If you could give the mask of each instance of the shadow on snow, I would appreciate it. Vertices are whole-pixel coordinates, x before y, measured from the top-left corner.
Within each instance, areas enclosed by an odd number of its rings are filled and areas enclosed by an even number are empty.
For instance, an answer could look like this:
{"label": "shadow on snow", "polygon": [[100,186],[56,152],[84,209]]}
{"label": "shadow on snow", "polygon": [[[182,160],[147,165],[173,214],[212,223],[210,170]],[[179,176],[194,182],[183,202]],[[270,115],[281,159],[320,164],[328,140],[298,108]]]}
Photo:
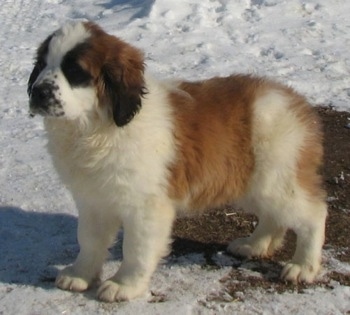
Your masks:
{"label": "shadow on snow", "polygon": [[[79,248],[76,238],[77,224],[77,218],[71,215],[55,213],[43,213],[27,211],[13,207],[0,207],[0,282],[11,284],[29,285],[47,288],[54,288],[53,284],[59,267],[72,263],[78,254]],[[235,265],[235,259],[231,258],[218,265],[212,258],[219,252],[224,250],[224,246],[220,244],[206,244],[187,239],[176,238],[172,245],[172,252],[165,260],[166,265],[184,265],[199,264],[205,266],[212,266]],[[114,260],[122,260],[121,241],[110,250]],[[118,238],[122,238],[122,232]]]}
{"label": "shadow on snow", "polygon": [[76,217],[64,214],[41,213],[25,211],[21,209],[12,207],[0,207],[0,281],[4,283],[13,283],[27,285],[43,286],[47,287],[47,283],[53,281],[57,272],[56,265],[63,265],[71,263],[78,251],[78,247],[76,239],[77,220]]}
{"label": "shadow on snow", "polygon": [[117,5],[122,6],[126,6],[128,7],[136,10],[136,12],[131,19],[136,19],[145,17],[149,16],[153,6],[155,2],[155,0],[113,0],[101,5],[107,10],[112,9],[113,7]]}

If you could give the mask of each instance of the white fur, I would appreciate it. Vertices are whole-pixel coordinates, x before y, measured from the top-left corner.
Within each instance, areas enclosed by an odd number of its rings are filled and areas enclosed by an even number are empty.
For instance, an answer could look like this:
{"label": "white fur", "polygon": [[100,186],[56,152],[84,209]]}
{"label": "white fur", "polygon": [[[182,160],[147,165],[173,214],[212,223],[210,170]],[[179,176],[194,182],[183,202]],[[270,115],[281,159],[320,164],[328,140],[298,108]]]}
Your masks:
{"label": "white fur", "polygon": [[48,64],[58,66],[61,62],[62,59],[66,54],[68,52],[79,44],[85,42],[90,36],[90,34],[81,22],[71,22],[66,24],[55,32],[49,44],[49,51],[47,61]]}

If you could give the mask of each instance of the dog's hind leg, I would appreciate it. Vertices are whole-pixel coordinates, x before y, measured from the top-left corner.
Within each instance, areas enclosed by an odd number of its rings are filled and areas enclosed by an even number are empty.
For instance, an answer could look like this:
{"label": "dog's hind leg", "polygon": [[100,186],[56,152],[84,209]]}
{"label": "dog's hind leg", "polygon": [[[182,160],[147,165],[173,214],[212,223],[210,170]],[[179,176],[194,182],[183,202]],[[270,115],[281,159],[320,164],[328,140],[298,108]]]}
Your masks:
{"label": "dog's hind leg", "polygon": [[[255,256],[262,257],[271,255],[282,243],[284,234],[287,229],[291,229],[297,234],[297,243],[295,253],[290,263],[286,264],[281,275],[281,279],[293,282],[312,282],[316,276],[321,266],[321,255],[325,232],[325,224],[327,213],[327,207],[323,197],[323,191],[319,185],[318,175],[315,175],[312,190],[303,187],[295,178],[294,182],[291,177],[285,177],[285,183],[282,175],[279,179],[279,189],[267,191],[260,194],[256,191],[253,198],[255,206],[250,209],[259,217],[259,223],[255,231],[250,237],[236,240],[229,245],[228,250],[232,253],[237,255],[250,257]],[[245,205],[249,205],[248,201]]]}
{"label": "dog's hind leg", "polygon": [[302,210],[298,210],[303,214],[294,222],[294,226],[291,227],[297,235],[297,244],[295,253],[290,263],[286,264],[282,272],[281,277],[282,279],[296,283],[301,282],[311,283],[319,271],[321,266],[321,257],[325,234],[325,224],[327,212],[327,207],[325,202],[313,202],[310,200],[304,200],[304,205]]}
{"label": "dog's hind leg", "polygon": [[259,257],[263,258],[272,256],[275,251],[280,248],[283,244],[284,237],[286,230],[286,228],[278,224],[273,217],[266,216],[260,215],[258,225],[254,231],[249,237],[241,238],[235,240],[230,243],[227,250],[234,255],[246,257],[250,258],[255,257]]}

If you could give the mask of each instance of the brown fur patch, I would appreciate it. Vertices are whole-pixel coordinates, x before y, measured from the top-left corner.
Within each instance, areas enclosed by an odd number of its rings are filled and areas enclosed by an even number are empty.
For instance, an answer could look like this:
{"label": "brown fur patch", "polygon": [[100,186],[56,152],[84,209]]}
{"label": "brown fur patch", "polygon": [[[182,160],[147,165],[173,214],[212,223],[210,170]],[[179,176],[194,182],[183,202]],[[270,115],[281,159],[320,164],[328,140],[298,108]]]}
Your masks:
{"label": "brown fur patch", "polygon": [[80,60],[83,67],[88,70],[93,77],[97,90],[100,106],[111,105],[110,95],[108,95],[105,79],[106,74],[114,80],[119,90],[115,93],[129,94],[137,96],[142,95],[144,90],[144,79],[143,75],[144,69],[144,60],[143,53],[138,49],[103,31],[100,27],[93,23],[85,23],[86,29],[92,34],[88,41],[92,48],[88,50]]}
{"label": "brown fur patch", "polygon": [[[225,78],[215,78],[201,82],[183,82],[178,87],[178,91],[171,93],[170,98],[175,118],[175,138],[177,145],[177,158],[175,162],[170,168],[170,181],[169,194],[171,198],[178,200],[181,205],[197,210],[215,207],[231,202],[242,195],[245,191],[254,167],[254,160],[252,146],[252,105],[255,98],[255,92],[261,81],[248,76],[233,76]],[[184,201],[185,205],[180,203]]]}
{"label": "brown fur patch", "polygon": [[323,180],[320,174],[320,169],[323,163],[324,150],[323,149],[323,136],[322,125],[319,117],[314,109],[307,104],[306,100],[302,97],[297,95],[294,99],[293,108],[296,112],[297,116],[306,128],[306,136],[303,147],[301,149],[297,166],[297,179],[300,184],[314,201],[324,201],[326,194],[322,186]]}

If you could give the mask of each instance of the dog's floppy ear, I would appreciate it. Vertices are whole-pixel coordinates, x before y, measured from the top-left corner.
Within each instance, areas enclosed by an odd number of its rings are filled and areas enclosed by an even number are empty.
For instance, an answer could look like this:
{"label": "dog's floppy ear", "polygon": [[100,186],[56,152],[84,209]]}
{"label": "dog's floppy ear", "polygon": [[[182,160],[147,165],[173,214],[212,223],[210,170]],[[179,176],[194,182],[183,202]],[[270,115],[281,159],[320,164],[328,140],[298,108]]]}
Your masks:
{"label": "dog's floppy ear", "polygon": [[142,97],[145,93],[144,80],[143,74],[144,70],[143,56],[138,50],[132,47],[124,48],[123,54],[120,54],[105,63],[102,68],[102,78],[104,85],[105,95],[112,109],[113,118],[117,126],[121,127],[124,126],[130,122],[140,109],[142,104]]}
{"label": "dog's floppy ear", "polygon": [[29,97],[31,94],[33,84],[34,84],[42,70],[46,67],[46,63],[45,58],[48,52],[48,47],[53,35],[51,35],[42,43],[37,51],[37,55],[33,70],[32,71],[29,78],[27,86],[27,91]]}

